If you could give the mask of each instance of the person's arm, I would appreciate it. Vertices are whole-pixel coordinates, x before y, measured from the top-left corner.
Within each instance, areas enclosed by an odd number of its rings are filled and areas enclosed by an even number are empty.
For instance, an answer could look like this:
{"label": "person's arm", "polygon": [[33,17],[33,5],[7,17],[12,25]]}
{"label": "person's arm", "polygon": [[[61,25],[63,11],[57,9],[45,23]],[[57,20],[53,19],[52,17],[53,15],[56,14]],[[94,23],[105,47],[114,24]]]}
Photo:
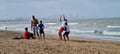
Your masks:
{"label": "person's arm", "polygon": [[62,22],[62,15],[60,15],[60,22]]}
{"label": "person's arm", "polygon": [[31,31],[32,29],[32,20],[31,22]]}
{"label": "person's arm", "polygon": [[63,14],[63,18],[65,21],[65,16]]}
{"label": "person's arm", "polygon": [[37,24],[37,28],[40,29],[39,24]]}
{"label": "person's arm", "polygon": [[63,17],[64,21],[68,21],[67,20],[63,14]]}
{"label": "person's arm", "polygon": [[64,22],[66,20],[65,16],[63,15]]}
{"label": "person's arm", "polygon": [[36,24],[39,24],[38,20],[36,18]]}
{"label": "person's arm", "polygon": [[43,23],[43,25],[43,30],[45,27]]}

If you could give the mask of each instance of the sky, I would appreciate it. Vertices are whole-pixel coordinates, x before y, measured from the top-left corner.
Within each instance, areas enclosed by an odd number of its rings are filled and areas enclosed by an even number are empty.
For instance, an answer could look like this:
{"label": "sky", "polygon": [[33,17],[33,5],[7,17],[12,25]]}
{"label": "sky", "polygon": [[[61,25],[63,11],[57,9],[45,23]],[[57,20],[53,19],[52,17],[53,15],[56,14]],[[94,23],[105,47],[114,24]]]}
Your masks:
{"label": "sky", "polygon": [[[37,17],[44,18],[48,18],[61,15],[62,14],[63,14],[69,18],[111,18],[120,17],[120,0],[0,0],[0,19],[12,19],[22,17],[32,17],[30,16],[35,15]],[[58,18],[57,16],[56,18]]]}

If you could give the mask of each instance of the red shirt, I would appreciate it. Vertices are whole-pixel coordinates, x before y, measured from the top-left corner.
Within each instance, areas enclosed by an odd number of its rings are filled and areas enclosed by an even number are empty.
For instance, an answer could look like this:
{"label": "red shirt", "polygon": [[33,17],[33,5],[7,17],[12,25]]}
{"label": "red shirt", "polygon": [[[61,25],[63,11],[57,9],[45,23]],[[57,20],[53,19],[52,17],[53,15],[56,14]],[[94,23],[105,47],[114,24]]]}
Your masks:
{"label": "red shirt", "polygon": [[28,39],[28,32],[26,30],[24,33],[24,39]]}

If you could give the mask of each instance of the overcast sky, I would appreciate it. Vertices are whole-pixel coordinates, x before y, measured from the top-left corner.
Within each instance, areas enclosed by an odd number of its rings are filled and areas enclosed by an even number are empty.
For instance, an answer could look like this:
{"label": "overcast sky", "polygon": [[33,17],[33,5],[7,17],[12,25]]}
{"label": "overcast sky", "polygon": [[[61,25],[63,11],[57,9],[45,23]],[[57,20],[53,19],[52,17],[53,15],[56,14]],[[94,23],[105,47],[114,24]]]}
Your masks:
{"label": "overcast sky", "polygon": [[31,15],[34,15],[38,17],[42,17],[57,16],[61,14],[65,14],[67,16],[85,18],[99,18],[114,17],[120,17],[120,0],[0,0],[0,19],[10,19],[22,17],[31,17]]}

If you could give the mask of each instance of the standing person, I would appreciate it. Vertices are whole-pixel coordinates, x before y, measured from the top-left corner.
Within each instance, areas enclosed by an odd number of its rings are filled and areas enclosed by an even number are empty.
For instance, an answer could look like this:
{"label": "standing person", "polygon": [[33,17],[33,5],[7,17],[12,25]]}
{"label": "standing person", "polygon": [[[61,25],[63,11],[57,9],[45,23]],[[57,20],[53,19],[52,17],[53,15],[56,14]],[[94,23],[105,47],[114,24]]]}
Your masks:
{"label": "standing person", "polygon": [[42,22],[41,20],[40,23],[38,25],[40,37],[38,35],[38,37],[42,39],[42,35],[43,33],[43,38],[45,41],[45,36],[44,29],[45,27],[43,23]]}
{"label": "standing person", "polygon": [[62,16],[60,16],[61,27],[59,29],[58,36],[59,34],[59,39],[62,40],[62,33],[64,29],[65,23],[67,23],[67,20],[63,14],[63,19],[62,21]]}
{"label": "standing person", "polygon": [[66,36],[68,41],[69,40],[69,36],[68,36],[70,32],[70,30],[68,24],[69,23],[65,23],[64,31],[65,31],[63,35],[64,39],[65,42],[66,40]]}
{"label": "standing person", "polygon": [[35,38],[39,35],[38,32],[38,28],[37,27],[38,21],[33,14],[31,22],[31,30],[33,30],[33,34]]}
{"label": "standing person", "polygon": [[4,28],[7,30],[7,27]]}

